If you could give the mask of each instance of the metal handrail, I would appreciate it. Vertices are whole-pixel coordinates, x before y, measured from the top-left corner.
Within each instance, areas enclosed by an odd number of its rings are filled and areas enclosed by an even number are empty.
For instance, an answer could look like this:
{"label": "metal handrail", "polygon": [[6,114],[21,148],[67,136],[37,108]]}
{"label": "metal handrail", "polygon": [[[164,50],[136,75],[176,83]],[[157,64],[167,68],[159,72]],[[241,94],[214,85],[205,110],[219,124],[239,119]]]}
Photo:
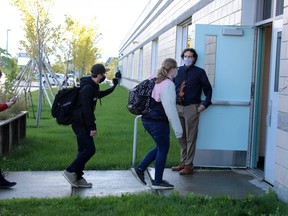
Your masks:
{"label": "metal handrail", "polygon": [[142,115],[138,115],[138,117],[137,115],[134,121],[134,125],[133,140],[133,145],[132,160],[132,166],[134,166],[137,154],[137,131],[138,119],[142,117]]}

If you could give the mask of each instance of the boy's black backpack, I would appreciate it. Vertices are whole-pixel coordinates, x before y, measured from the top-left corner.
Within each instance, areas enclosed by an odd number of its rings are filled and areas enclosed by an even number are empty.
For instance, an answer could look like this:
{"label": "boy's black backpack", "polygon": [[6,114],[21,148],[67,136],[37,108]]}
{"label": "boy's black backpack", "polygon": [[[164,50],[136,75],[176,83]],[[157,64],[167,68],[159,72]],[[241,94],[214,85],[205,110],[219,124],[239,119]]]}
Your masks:
{"label": "boy's black backpack", "polygon": [[132,89],[129,90],[129,94],[127,108],[132,114],[139,115],[145,114],[149,112],[150,110],[150,108],[149,108],[152,92],[155,85],[156,78],[152,79],[147,79],[143,81],[136,86]]}
{"label": "boy's black backpack", "polygon": [[72,87],[74,88],[65,88],[61,90],[59,90],[55,97],[52,107],[51,113],[54,118],[56,118],[57,123],[59,124],[66,125],[70,125],[73,121],[73,111],[76,107],[76,105],[79,93],[80,88],[76,87]]}

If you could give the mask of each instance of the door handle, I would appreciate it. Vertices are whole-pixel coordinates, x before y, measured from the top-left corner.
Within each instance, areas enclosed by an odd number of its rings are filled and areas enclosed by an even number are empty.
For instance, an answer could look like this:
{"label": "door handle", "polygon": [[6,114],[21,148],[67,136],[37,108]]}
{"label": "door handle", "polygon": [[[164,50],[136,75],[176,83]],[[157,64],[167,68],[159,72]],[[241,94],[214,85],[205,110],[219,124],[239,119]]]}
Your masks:
{"label": "door handle", "polygon": [[216,105],[231,106],[250,106],[250,102],[248,101],[224,101],[212,100],[212,105]]}

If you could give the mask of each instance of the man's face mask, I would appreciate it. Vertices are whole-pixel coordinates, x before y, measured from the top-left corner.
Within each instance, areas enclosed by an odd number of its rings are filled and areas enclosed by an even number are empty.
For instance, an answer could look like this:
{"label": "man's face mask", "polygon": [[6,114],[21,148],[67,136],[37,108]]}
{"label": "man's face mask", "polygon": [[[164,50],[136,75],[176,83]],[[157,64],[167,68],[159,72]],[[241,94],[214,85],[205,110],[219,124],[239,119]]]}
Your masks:
{"label": "man's face mask", "polygon": [[193,61],[193,59],[191,58],[184,57],[183,62],[184,65],[190,67],[188,66],[192,65]]}

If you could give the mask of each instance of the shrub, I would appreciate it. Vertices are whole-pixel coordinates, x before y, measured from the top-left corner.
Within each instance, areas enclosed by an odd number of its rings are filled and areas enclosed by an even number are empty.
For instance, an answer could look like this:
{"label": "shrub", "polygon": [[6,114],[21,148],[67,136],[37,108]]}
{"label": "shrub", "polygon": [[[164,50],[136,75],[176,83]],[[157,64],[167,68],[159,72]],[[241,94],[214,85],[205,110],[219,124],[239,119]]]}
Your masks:
{"label": "shrub", "polygon": [[[6,110],[2,112],[0,112],[0,120],[2,120],[10,118],[18,114],[22,111],[27,110],[26,105],[25,98],[23,94],[18,94],[18,98],[16,103],[13,106]],[[3,103],[4,103],[10,99],[17,94],[14,87],[14,83],[9,81],[7,78],[4,83],[0,85],[0,102]]]}

